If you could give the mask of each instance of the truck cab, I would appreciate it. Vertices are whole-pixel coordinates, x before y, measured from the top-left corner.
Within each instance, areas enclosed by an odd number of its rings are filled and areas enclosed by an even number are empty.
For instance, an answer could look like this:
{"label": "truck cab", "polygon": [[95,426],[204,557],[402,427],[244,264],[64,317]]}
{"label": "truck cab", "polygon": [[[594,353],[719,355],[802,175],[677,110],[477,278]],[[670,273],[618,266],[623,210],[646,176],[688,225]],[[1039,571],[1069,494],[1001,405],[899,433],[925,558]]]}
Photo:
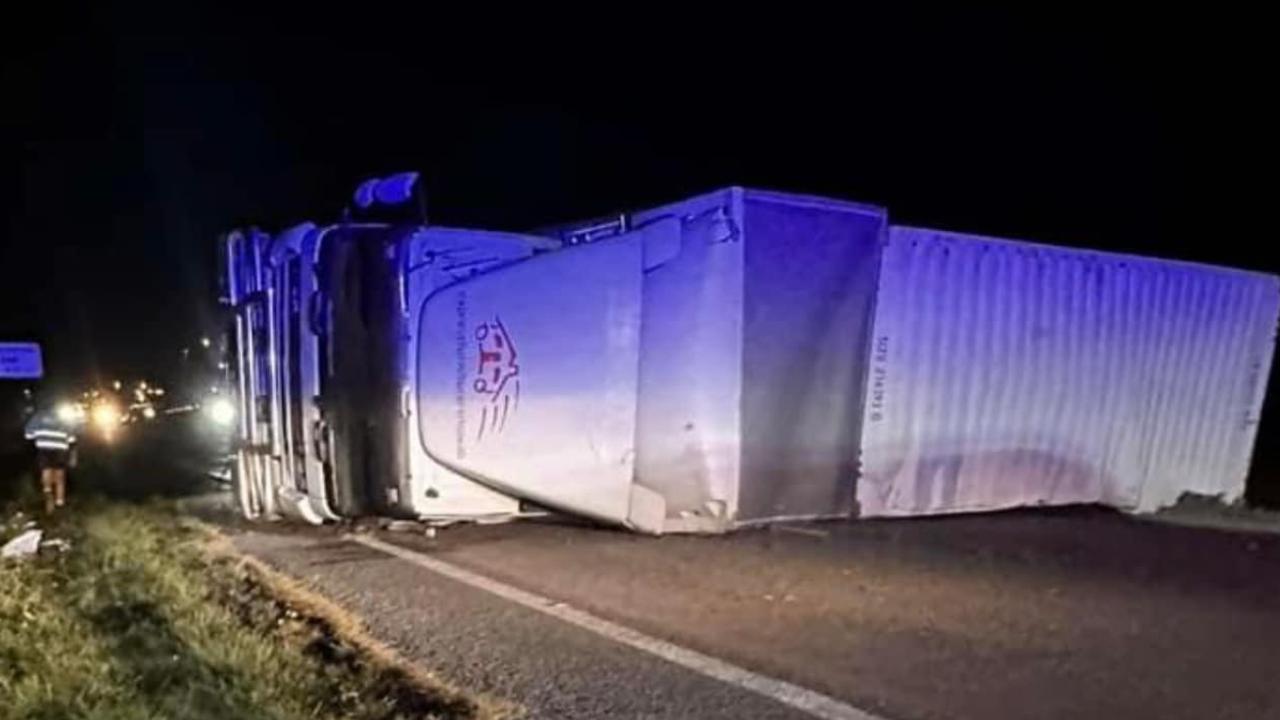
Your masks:
{"label": "truck cab", "polygon": [[419,333],[415,310],[440,289],[470,277],[560,247],[557,241],[535,236],[428,226],[420,224],[355,221],[322,227],[306,222],[271,237],[257,229],[230,232],[224,239],[227,302],[233,308],[239,424],[235,472],[238,501],[246,518],[286,518],[314,523],[372,515],[443,522],[466,519],[504,519],[520,513],[520,502],[436,462],[421,445],[417,419]]}

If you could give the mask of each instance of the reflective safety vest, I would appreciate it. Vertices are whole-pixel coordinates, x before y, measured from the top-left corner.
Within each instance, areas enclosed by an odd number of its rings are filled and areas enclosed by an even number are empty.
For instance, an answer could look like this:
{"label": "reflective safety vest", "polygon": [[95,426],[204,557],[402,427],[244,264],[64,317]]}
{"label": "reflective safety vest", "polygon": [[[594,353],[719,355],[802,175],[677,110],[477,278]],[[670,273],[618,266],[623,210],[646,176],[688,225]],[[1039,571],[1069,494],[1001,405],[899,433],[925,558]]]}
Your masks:
{"label": "reflective safety vest", "polygon": [[33,441],[38,449],[62,451],[69,450],[71,446],[76,440],[75,436],[70,432],[55,418],[50,418],[47,414],[41,413],[32,418],[27,425],[25,431],[26,439]]}
{"label": "reflective safety vest", "polygon": [[69,450],[74,438],[68,434],[60,431],[46,430],[48,431],[38,431],[32,435],[28,435],[28,439],[34,440],[36,447],[40,449],[49,450],[59,450],[64,451]]}

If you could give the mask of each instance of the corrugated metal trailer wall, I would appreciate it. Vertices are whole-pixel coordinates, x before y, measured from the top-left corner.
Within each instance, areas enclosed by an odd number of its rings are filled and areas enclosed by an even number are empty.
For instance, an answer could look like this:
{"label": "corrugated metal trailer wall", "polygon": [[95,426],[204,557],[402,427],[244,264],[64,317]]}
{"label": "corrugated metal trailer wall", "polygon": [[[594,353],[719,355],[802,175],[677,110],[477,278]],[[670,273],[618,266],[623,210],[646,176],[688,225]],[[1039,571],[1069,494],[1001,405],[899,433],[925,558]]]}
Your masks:
{"label": "corrugated metal trailer wall", "polygon": [[862,440],[862,472],[857,494],[863,517],[990,510],[1022,505],[1098,502],[1146,513],[1173,503],[1187,491],[1235,500],[1242,494],[1274,346],[1280,289],[1274,276],[1199,265],[1021,243],[921,229],[894,227],[890,231],[880,276]]}

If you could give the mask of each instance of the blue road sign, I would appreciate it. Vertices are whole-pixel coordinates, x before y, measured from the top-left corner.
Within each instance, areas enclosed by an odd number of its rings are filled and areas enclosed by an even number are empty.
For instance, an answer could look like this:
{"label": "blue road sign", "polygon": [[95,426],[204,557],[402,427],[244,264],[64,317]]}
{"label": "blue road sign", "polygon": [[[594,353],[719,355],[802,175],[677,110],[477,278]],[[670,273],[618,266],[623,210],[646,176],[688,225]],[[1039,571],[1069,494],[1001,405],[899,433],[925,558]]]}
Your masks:
{"label": "blue road sign", "polygon": [[43,365],[40,345],[36,343],[22,342],[0,342],[0,379],[40,379],[43,375]]}

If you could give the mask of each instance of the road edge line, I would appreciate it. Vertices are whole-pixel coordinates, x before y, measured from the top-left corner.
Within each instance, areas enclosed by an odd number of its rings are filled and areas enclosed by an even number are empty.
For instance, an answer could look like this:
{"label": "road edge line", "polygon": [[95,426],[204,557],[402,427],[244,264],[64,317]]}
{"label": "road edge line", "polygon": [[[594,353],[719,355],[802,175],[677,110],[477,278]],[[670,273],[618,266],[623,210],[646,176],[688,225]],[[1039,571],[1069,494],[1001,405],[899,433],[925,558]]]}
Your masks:
{"label": "road edge line", "polygon": [[826,695],[782,680],[759,674],[711,656],[645,634],[544,596],[512,586],[437,558],[365,535],[346,534],[346,539],[419,566],[448,578],[573,625],[615,642],[660,658],[702,675],[754,693],[825,720],[889,720],[884,717],[858,708]]}

